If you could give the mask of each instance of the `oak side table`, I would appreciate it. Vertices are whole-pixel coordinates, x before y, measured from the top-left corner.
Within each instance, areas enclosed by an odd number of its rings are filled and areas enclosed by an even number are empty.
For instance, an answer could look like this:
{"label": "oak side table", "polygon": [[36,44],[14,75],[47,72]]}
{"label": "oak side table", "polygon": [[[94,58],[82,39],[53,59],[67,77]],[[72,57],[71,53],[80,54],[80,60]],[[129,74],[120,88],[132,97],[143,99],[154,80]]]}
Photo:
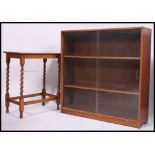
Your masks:
{"label": "oak side table", "polygon": [[[21,118],[23,118],[24,106],[24,105],[28,105],[37,103],[42,102],[42,106],[46,104],[44,103],[52,100],[56,100],[57,106],[57,110],[59,110],[60,98],[60,60],[61,58],[59,53],[27,53],[13,52],[9,52],[5,51],[4,53],[6,53],[6,63],[7,67],[6,72],[6,92],[5,99],[6,109],[6,113],[9,113],[9,108],[10,102],[15,104],[19,105],[20,117]],[[43,59],[43,88],[41,93],[30,94],[28,95],[23,95],[24,81],[24,69],[25,59]],[[57,95],[50,94],[46,92],[46,87],[45,89],[46,81],[46,65],[47,59],[52,59],[54,58],[58,59],[58,88]],[[20,73],[20,96],[10,97],[9,92],[9,66],[11,58],[15,58],[20,60],[20,64],[21,68]],[[30,101],[25,102],[24,99],[25,98],[34,97],[37,96],[42,96],[42,99],[41,99]]]}

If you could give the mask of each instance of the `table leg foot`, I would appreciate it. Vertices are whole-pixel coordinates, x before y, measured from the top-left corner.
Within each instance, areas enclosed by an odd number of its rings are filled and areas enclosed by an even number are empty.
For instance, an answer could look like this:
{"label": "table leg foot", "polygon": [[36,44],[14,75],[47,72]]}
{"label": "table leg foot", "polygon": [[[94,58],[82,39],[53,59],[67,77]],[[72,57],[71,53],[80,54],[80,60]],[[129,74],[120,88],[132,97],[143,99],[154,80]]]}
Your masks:
{"label": "table leg foot", "polygon": [[6,108],[6,113],[9,113],[9,108]]}
{"label": "table leg foot", "polygon": [[57,110],[59,110],[59,104],[57,104]]}
{"label": "table leg foot", "polygon": [[57,110],[59,110],[60,100],[59,96],[58,99],[56,101],[57,106]]}
{"label": "table leg foot", "polygon": [[6,113],[9,113],[9,105],[10,107],[9,98],[9,94],[8,92],[5,96],[5,103],[6,109]]}
{"label": "table leg foot", "polygon": [[20,112],[20,119],[24,118],[23,117],[23,112]]}

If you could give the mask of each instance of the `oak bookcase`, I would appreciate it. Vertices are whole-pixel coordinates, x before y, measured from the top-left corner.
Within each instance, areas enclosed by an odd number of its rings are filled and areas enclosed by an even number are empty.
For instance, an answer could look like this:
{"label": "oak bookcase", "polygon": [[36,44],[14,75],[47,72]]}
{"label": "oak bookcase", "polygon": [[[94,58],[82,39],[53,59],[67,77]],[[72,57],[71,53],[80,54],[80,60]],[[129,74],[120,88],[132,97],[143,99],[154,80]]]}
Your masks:
{"label": "oak bookcase", "polygon": [[61,68],[62,72],[61,79],[61,112],[74,115],[95,119],[115,123],[131,126],[139,128],[148,121],[149,88],[150,62],[151,29],[143,27],[134,27],[130,28],[118,28],[110,29],[88,30],[74,30],[62,31],[61,36],[61,48],[62,52],[61,57]]}

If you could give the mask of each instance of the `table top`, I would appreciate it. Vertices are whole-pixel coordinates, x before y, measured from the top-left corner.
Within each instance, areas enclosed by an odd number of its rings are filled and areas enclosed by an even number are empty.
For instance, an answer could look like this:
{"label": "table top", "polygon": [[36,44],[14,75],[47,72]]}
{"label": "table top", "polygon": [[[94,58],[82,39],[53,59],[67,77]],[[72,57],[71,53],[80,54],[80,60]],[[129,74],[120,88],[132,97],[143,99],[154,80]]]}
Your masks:
{"label": "table top", "polygon": [[45,54],[52,55],[60,55],[60,53],[51,53],[37,52],[38,53],[34,52],[36,53],[30,52],[21,52],[9,51],[5,51],[2,53],[15,54],[20,54],[24,55],[22,54],[26,55],[24,54],[30,55],[28,54],[35,55],[39,55],[37,54],[42,55],[47,55]]}
{"label": "table top", "polygon": [[12,58],[17,58],[32,59],[47,58],[59,58],[61,54],[62,53],[47,53],[41,52],[43,53],[37,52],[39,53],[34,53],[30,52],[32,53],[28,52],[19,52],[7,51],[2,52],[7,54],[7,57]]}

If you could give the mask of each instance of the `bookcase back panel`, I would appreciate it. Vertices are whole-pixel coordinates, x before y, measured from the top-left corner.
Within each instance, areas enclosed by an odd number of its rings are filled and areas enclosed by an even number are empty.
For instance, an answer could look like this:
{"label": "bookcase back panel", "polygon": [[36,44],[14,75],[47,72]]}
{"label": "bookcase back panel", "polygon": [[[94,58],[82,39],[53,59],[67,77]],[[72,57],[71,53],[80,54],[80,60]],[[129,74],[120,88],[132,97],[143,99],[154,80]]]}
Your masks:
{"label": "bookcase back panel", "polygon": [[76,60],[70,59],[65,59],[64,62],[64,76],[66,77],[65,80],[65,84],[72,84],[85,86],[96,87],[96,61],[92,60],[84,61],[86,60],[80,59],[74,59]]}
{"label": "bookcase back panel", "polygon": [[80,110],[88,111],[92,112],[96,112],[96,93],[95,91],[91,91],[76,89],[69,88],[65,88],[64,95],[65,99],[64,97],[64,106],[70,108],[72,108]]}
{"label": "bookcase back panel", "polygon": [[124,30],[122,31],[104,31],[99,33],[99,50],[98,54],[101,56],[105,56],[128,57],[139,57],[140,55],[140,30]]}
{"label": "bookcase back panel", "polygon": [[115,93],[111,93],[99,92],[98,95],[98,113],[109,115],[113,116],[120,117],[128,119],[137,120],[138,118],[138,96],[134,95],[122,94]]}

